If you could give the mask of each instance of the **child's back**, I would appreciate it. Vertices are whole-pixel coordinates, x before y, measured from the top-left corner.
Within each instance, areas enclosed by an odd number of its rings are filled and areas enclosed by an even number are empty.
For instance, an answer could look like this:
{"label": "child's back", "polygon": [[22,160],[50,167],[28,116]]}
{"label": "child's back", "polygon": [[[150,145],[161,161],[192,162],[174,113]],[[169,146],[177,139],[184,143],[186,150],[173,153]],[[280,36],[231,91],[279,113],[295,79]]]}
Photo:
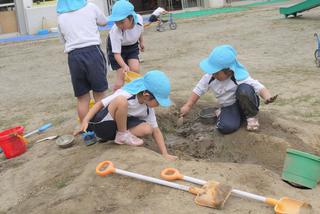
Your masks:
{"label": "child's back", "polygon": [[102,26],[107,24],[106,18],[100,11],[96,5],[92,3],[87,3],[84,7],[78,10],[66,13],[63,13],[58,16],[59,29],[65,42],[65,52],[69,52],[75,49],[80,48],[86,47],[94,45],[98,45],[101,43],[100,36],[98,29],[98,25]]}

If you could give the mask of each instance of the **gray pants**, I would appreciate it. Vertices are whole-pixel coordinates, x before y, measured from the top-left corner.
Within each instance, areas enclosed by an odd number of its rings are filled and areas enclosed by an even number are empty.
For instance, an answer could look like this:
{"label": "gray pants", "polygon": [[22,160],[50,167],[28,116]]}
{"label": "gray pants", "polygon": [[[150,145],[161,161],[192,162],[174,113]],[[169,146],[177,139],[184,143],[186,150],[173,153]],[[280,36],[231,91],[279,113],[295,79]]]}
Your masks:
{"label": "gray pants", "polygon": [[237,102],[232,105],[225,107],[221,107],[221,112],[218,118],[217,123],[217,127],[219,131],[223,134],[228,134],[233,132],[239,129],[242,121],[249,117],[253,117],[257,115],[259,110],[259,97],[256,95],[253,87],[247,84],[240,84],[237,89],[236,96]]}

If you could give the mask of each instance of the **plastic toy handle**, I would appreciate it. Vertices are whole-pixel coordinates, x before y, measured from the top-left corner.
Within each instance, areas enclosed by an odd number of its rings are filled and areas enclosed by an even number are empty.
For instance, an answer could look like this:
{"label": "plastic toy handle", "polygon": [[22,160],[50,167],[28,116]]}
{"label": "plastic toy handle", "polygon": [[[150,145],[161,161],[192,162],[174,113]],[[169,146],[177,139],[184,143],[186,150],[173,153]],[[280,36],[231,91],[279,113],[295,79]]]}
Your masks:
{"label": "plastic toy handle", "polygon": [[177,169],[173,168],[166,168],[162,170],[160,174],[163,179],[168,180],[182,180],[184,176],[181,174],[180,173]]}
{"label": "plastic toy handle", "polygon": [[270,205],[275,206],[280,202],[278,200],[271,198],[266,198],[265,200],[265,204],[266,203]]}
{"label": "plastic toy handle", "polygon": [[42,126],[37,130],[40,132],[42,132],[46,130],[52,126],[52,123],[47,123],[49,124],[46,124]]}
{"label": "plastic toy handle", "polygon": [[[100,163],[99,163],[96,168],[96,173],[100,176],[105,176],[109,174],[111,174],[115,172],[115,169],[114,164],[110,161],[104,161]],[[103,168],[105,168],[104,170],[100,170]]]}

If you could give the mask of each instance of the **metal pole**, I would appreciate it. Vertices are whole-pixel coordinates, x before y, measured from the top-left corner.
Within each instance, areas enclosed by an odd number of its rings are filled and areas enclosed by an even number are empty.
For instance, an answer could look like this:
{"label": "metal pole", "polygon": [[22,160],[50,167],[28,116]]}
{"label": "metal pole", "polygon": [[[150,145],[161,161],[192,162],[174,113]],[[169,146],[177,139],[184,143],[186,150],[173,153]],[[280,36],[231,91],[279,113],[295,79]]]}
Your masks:
{"label": "metal pole", "polygon": [[18,25],[18,29],[21,35],[22,34],[27,34],[27,31],[25,17],[24,10],[25,10],[23,2],[23,0],[14,0],[14,2],[16,10],[16,14]]}

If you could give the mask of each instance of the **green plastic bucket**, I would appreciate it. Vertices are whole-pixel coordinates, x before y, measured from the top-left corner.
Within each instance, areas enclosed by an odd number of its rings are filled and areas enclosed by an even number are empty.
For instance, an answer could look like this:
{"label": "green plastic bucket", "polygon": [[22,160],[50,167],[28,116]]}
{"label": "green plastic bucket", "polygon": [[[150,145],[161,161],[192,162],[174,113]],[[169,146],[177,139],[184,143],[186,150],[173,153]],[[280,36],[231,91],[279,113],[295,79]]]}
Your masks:
{"label": "green plastic bucket", "polygon": [[320,157],[315,155],[300,151],[292,149],[287,149],[287,152],[284,164],[282,175],[282,179],[289,182],[303,186],[303,187],[314,188],[320,180]]}

